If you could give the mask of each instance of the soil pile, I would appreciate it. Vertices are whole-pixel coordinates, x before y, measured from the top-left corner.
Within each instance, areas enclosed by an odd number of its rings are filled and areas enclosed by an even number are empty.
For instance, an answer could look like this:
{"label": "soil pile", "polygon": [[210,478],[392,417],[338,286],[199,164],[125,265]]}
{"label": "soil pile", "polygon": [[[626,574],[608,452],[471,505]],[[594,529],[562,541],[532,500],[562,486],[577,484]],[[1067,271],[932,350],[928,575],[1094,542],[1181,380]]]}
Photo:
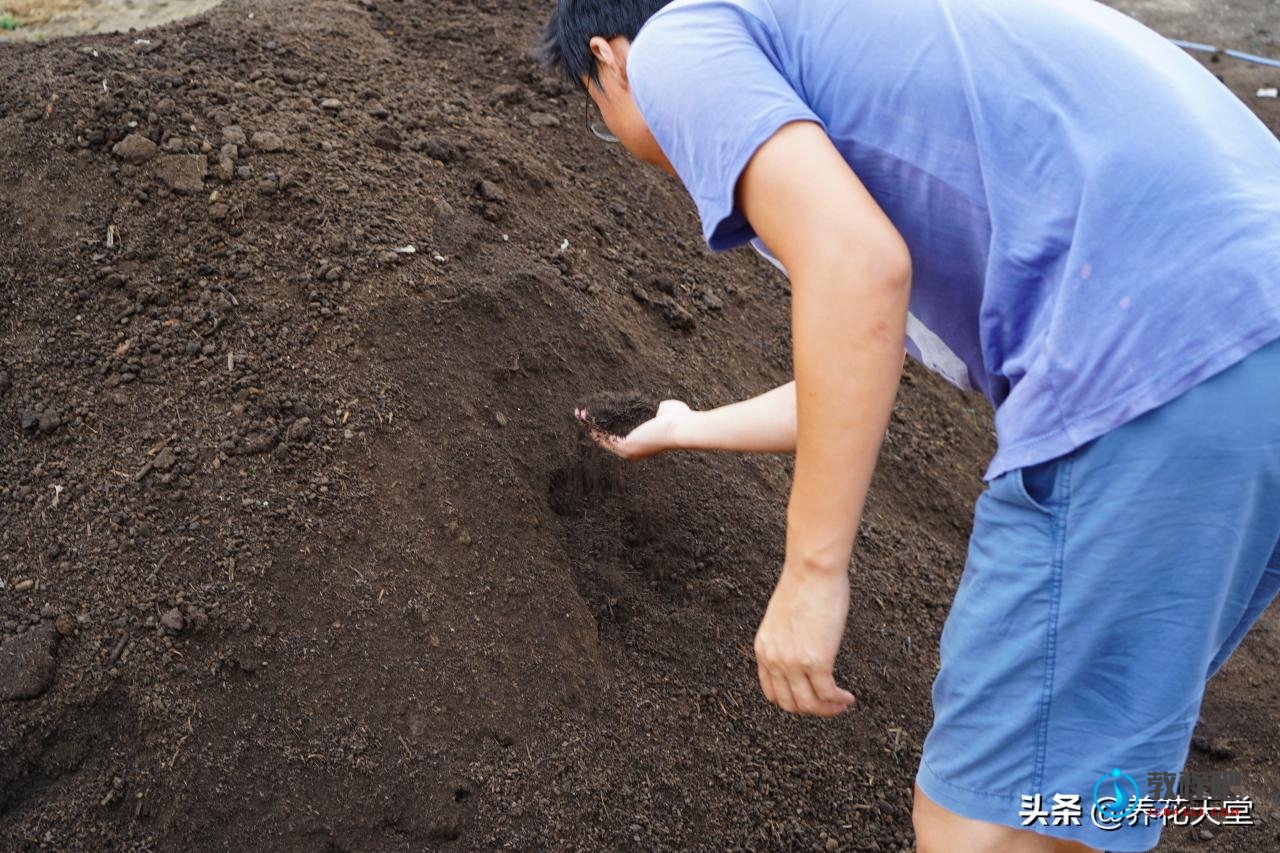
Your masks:
{"label": "soil pile", "polygon": [[[854,602],[838,677],[859,695],[859,709],[835,722],[790,717],[763,702],[750,645],[782,557],[789,459],[688,453],[627,465],[591,447],[571,412],[600,388],[630,388],[704,408],[758,393],[790,378],[787,283],[747,252],[711,258],[680,186],[590,136],[581,97],[526,58],[545,3],[231,1],[204,15],[149,32],[0,50],[0,682],[0,838],[16,849],[731,849],[898,850],[910,845],[910,787],[928,719],[938,635],[963,562],[972,505],[993,440],[986,405],[908,367],[860,538]],[[1274,731],[1272,693],[1256,673],[1275,656],[1275,634],[1261,633],[1228,669],[1204,761],[1268,779],[1271,741],[1241,741],[1247,731]],[[1221,849],[1266,847],[1267,826],[1221,833]]]}

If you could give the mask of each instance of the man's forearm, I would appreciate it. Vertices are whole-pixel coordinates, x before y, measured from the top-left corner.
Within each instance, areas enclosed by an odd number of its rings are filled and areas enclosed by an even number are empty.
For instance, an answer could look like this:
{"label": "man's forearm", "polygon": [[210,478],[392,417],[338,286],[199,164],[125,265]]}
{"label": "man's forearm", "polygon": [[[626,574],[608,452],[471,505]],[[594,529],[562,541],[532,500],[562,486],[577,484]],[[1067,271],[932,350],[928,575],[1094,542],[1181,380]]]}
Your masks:
{"label": "man's forearm", "polygon": [[788,515],[787,570],[845,571],[899,380],[910,285],[909,269],[889,272],[856,255],[846,262],[818,263],[793,276],[793,345],[797,392],[797,440],[796,463]]}
{"label": "man's forearm", "polygon": [[797,121],[783,126],[754,154],[738,182],[735,197],[757,235],[771,249],[791,278],[793,358],[796,382],[796,461],[788,512],[786,559],[754,641],[758,674],[765,697],[786,710],[826,715],[844,712],[855,699],[834,680],[834,667],[847,619],[851,584],[846,569],[899,379],[911,284],[911,257],[905,241],[817,122]]}
{"label": "man's forearm", "polygon": [[770,453],[793,453],[796,446],[796,408],[795,385],[793,381],[752,398],[705,411],[690,412],[676,432],[674,441],[677,448],[691,450],[717,450]]}

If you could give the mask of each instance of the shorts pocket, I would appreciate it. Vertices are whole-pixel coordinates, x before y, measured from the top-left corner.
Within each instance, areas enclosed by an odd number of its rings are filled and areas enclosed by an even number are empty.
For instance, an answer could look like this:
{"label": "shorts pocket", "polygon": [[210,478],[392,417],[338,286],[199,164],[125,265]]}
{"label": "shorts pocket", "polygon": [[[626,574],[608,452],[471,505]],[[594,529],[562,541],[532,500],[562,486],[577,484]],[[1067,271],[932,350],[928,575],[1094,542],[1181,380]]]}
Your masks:
{"label": "shorts pocket", "polygon": [[1008,471],[993,480],[990,486],[992,497],[1005,502],[1035,510],[1052,517],[1060,478],[1061,469],[1060,458]]}

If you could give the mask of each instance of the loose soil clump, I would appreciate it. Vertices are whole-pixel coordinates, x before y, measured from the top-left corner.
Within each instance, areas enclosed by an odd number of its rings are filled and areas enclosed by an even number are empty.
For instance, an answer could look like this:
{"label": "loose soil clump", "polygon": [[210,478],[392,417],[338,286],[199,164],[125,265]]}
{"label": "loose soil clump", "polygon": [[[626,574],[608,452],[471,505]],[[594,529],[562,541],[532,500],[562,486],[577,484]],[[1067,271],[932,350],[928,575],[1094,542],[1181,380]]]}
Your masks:
{"label": "loose soil clump", "polygon": [[617,393],[601,393],[590,398],[581,405],[586,411],[589,422],[608,434],[620,437],[625,437],[638,426],[653,418],[657,412],[657,404],[650,399],[634,391]]}

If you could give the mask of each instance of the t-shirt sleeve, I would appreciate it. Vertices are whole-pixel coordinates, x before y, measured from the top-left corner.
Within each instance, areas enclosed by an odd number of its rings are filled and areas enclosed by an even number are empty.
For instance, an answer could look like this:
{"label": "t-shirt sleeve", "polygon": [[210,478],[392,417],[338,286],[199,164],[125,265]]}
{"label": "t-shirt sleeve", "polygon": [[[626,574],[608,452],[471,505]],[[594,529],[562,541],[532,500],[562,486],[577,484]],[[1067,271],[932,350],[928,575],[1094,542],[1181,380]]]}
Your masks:
{"label": "t-shirt sleeve", "polygon": [[788,79],[785,61],[767,24],[735,4],[710,2],[669,7],[647,22],[635,39],[628,58],[628,78],[637,106],[657,141],[696,204],[707,244],[715,251],[728,250],[756,236],[734,202],[736,183],[756,150],[784,125],[800,119],[823,123],[798,94]]}

